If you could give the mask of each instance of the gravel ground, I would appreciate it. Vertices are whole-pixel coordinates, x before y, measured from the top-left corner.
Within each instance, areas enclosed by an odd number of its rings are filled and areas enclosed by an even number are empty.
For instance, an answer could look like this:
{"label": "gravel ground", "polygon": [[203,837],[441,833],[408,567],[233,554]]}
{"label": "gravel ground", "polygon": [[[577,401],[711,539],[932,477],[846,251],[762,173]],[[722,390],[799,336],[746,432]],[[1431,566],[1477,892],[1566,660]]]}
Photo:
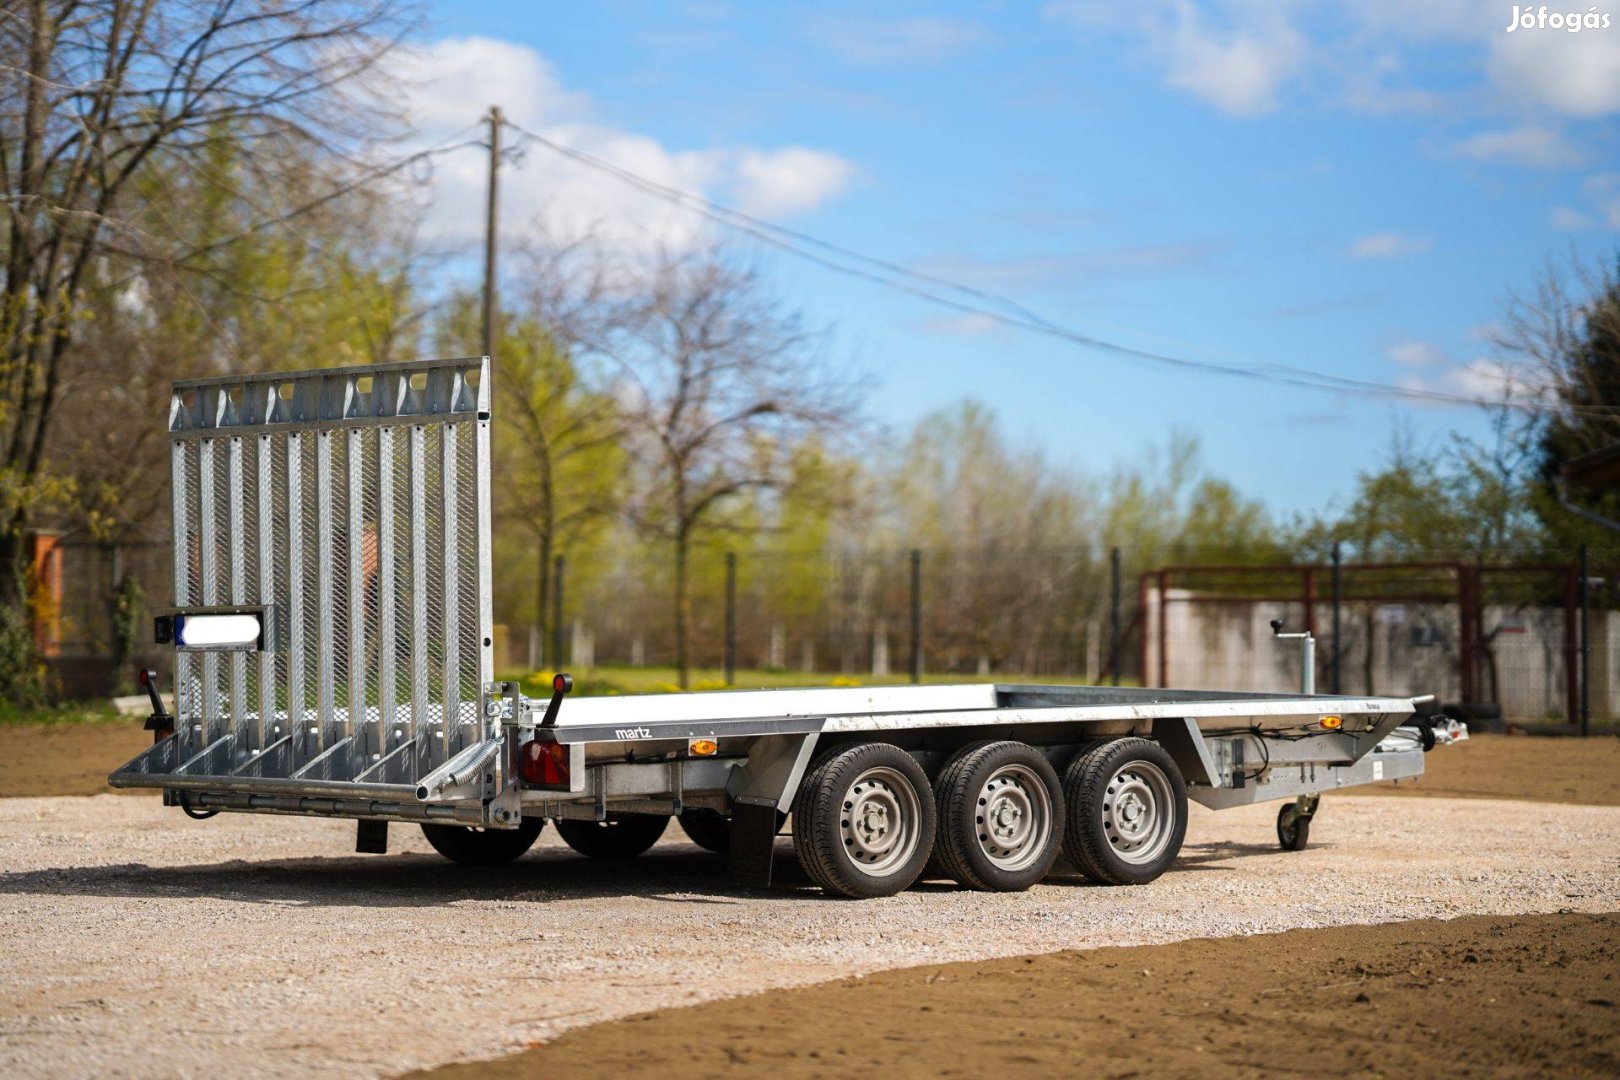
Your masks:
{"label": "gravel ground", "polygon": [[1435,916],[1620,910],[1620,808],[1480,800],[1335,798],[1315,821],[1312,849],[1288,855],[1275,850],[1272,805],[1213,814],[1196,807],[1179,868],[1150,887],[1107,890],[1060,877],[1023,895],[979,895],[932,883],[887,901],[829,901],[807,887],[784,844],[778,856],[782,887],[767,893],[730,888],[718,861],[671,835],[635,864],[601,864],[574,857],[548,831],[537,851],[513,866],[477,873],[438,860],[412,828],[393,826],[393,856],[352,856],[352,824],[237,815],[194,823],[146,798],[100,797],[0,800],[0,1076],[370,1076],[504,1052],[590,1022],[709,998],[922,963]]}

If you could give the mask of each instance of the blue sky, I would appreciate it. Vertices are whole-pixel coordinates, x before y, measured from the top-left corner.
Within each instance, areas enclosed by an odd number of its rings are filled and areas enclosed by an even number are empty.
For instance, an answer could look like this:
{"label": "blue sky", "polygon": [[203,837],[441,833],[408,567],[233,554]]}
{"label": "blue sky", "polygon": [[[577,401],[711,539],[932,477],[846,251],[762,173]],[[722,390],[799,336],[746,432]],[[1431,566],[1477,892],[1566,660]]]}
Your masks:
{"label": "blue sky", "polygon": [[[1509,377],[1484,339],[1510,291],[1529,288],[1548,260],[1613,255],[1620,222],[1620,29],[1506,28],[1514,5],[1461,0],[1195,4],[1146,0],[1140,3],[1016,5],[430,4],[429,22],[403,72],[424,139],[444,138],[497,102],[519,123],[652,178],[893,261],[1009,295],[1074,330],[1151,350],[1224,363],[1277,362],[1355,378],[1466,395],[1492,394]],[[835,349],[876,376],[871,411],[894,428],[969,395],[992,404],[1015,439],[1043,445],[1054,462],[1099,473],[1184,429],[1200,436],[1211,470],[1286,513],[1344,500],[1358,470],[1377,465],[1398,423],[1439,441],[1449,430],[1484,432],[1477,410],[1343,395],[1158,367],[961,316],[782,257],[758,255],[783,298],[834,329]],[[703,222],[531,149],[508,173],[504,226],[514,236],[541,219],[553,233],[590,226],[620,245],[704,243],[712,234]],[[472,153],[438,159],[430,232],[469,241],[480,227],[482,162]]]}

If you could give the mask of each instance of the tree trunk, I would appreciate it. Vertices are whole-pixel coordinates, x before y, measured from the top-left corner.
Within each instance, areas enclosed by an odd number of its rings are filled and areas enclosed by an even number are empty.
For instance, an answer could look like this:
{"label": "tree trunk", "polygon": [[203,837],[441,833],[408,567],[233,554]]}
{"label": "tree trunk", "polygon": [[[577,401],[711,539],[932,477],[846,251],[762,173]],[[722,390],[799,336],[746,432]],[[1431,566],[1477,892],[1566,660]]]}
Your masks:
{"label": "tree trunk", "polygon": [[27,524],[19,511],[0,533],[0,606],[22,608],[26,598],[24,552],[25,546],[22,531]]}
{"label": "tree trunk", "polygon": [[678,672],[678,684],[683,690],[689,688],[689,670],[690,666],[688,634],[690,610],[690,601],[688,583],[688,538],[682,533],[675,538],[675,576],[674,607],[676,651],[676,661]]}
{"label": "tree trunk", "polygon": [[553,660],[544,654],[549,640],[547,633],[547,621],[551,588],[552,542],[549,531],[542,531],[537,538],[538,559],[536,585],[537,608],[534,623],[536,635],[538,657],[533,657],[536,669]]}

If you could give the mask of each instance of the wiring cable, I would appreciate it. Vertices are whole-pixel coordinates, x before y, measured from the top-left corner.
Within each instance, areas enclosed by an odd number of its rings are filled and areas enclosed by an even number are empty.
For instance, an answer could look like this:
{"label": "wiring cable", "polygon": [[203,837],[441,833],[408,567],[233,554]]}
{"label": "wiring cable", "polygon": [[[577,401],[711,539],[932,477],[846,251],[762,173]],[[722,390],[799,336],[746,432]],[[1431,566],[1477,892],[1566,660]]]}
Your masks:
{"label": "wiring cable", "polygon": [[[503,123],[522,139],[586,167],[608,175],[629,186],[829,270],[910,295],[960,313],[983,316],[1010,327],[1057,338],[1079,346],[1170,367],[1259,380],[1317,390],[1441,404],[1505,409],[1533,413],[1588,413],[1612,417],[1619,411],[1611,407],[1566,406],[1505,397],[1499,400],[1353,378],[1277,362],[1224,363],[1140,348],[1088,334],[1046,319],[1014,299],[949,278],[912,269],[802,231],[782,226],[643,176],[584,151],[562,143],[508,120]],[[966,300],[944,294],[954,292]]]}

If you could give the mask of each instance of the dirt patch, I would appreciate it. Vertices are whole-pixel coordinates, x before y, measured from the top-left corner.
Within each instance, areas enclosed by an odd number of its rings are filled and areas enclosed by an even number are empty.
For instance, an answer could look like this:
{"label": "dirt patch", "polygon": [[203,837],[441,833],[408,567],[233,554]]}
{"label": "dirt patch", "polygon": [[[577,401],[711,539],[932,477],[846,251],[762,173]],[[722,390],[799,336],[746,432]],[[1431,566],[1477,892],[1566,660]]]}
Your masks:
{"label": "dirt patch", "polygon": [[1620,914],[1477,917],[1336,928],[904,969],[802,988],[657,1012],[575,1030],[516,1056],[411,1074],[441,1080],[547,1077],[761,1077],[1051,1075],[1194,1077],[1269,1074],[1367,1076],[1615,1076],[1620,1065]]}
{"label": "dirt patch", "polygon": [[1425,774],[1414,782],[1369,785],[1352,789],[1347,793],[1425,797],[1510,799],[1609,806],[1620,805],[1620,737],[1608,735],[1587,738],[1510,735],[1479,735],[1461,743],[1438,747],[1424,757]]}
{"label": "dirt patch", "polygon": [[95,795],[113,790],[106,783],[106,775],[151,745],[152,735],[142,727],[143,720],[131,720],[127,723],[0,725],[0,797],[27,797],[61,795]]}

